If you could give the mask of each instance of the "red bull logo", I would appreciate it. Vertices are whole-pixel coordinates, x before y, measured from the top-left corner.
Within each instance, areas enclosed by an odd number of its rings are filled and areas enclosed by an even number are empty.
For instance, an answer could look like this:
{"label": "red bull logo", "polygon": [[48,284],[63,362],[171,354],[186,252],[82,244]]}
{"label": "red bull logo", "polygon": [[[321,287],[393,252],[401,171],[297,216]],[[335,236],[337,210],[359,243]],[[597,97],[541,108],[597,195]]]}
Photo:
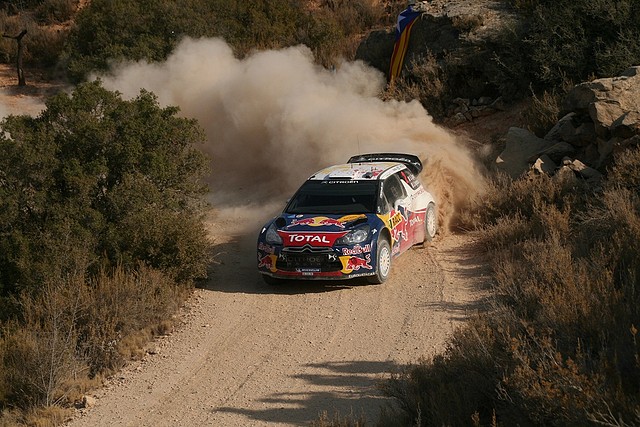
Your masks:
{"label": "red bull logo", "polygon": [[271,269],[273,266],[273,261],[270,255],[267,255],[260,259],[259,258],[258,268],[262,268],[265,267]]}
{"label": "red bull logo", "polygon": [[361,269],[373,270],[372,266],[370,265],[371,257],[368,253],[365,258],[357,257],[358,256],[343,257],[343,263],[344,267],[342,271],[343,273],[348,274],[354,271],[357,271]]}
{"label": "red bull logo", "polygon": [[346,215],[340,218],[335,219],[323,216],[297,219],[293,219],[291,223],[286,227],[288,229],[297,226],[324,227],[336,227],[341,229],[345,229],[345,223],[350,222],[355,220],[366,216],[362,214],[357,214],[353,215]]}
{"label": "red bull logo", "polygon": [[258,269],[265,268],[269,269],[270,271],[274,272],[277,270],[275,264],[276,255],[267,255],[261,258],[259,254],[258,256]]}
{"label": "red bull logo", "polygon": [[295,226],[307,225],[311,226],[315,225],[315,218],[306,218],[304,219],[299,219],[301,220],[294,219],[291,223],[287,228]]}
{"label": "red bull logo", "polygon": [[339,220],[335,219],[327,218],[320,221],[320,225],[327,226],[336,226],[336,227],[344,229],[345,227],[343,223]]}
{"label": "red bull logo", "polygon": [[352,248],[342,248],[342,254],[345,255],[357,255],[365,253],[371,252],[371,245],[367,244],[363,246],[359,245],[356,245]]}

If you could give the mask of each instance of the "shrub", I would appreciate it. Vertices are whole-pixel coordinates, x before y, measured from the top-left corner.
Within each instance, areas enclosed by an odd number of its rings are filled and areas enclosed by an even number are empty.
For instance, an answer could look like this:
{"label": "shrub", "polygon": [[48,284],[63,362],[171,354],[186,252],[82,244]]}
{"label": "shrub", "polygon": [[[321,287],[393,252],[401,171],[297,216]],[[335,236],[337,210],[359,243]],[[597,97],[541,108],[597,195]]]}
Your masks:
{"label": "shrub", "polygon": [[14,406],[26,409],[38,406],[51,406],[65,401],[67,397],[67,388],[71,380],[82,371],[82,365],[75,355],[75,346],[77,341],[76,318],[82,307],[81,297],[77,282],[65,285],[49,283],[41,291],[37,297],[23,295],[20,302],[22,322],[6,324],[2,332],[4,352],[2,364],[6,379],[5,398],[4,403],[10,402]]}
{"label": "shrub", "polygon": [[46,110],[37,118],[10,116],[3,123],[4,134],[0,138],[1,167],[0,194],[2,201],[0,233],[5,237],[0,241],[0,290],[5,294],[17,294],[23,289],[35,289],[51,274],[74,273],[88,267],[86,274],[96,273],[101,266],[122,264],[127,269],[135,268],[140,261],[162,270],[182,282],[205,276],[209,257],[207,240],[201,216],[204,205],[200,197],[207,190],[202,178],[208,169],[205,156],[193,146],[203,140],[203,134],[195,121],[176,117],[177,109],[171,107],[160,109],[153,94],[143,92],[135,100],[123,101],[118,94],[107,91],[97,82],[79,86],[72,95],[60,94],[48,100]]}
{"label": "shrub", "polygon": [[496,179],[477,210],[478,239],[487,248],[494,279],[492,307],[489,314],[480,316],[455,334],[445,355],[412,368],[388,384],[387,393],[398,401],[399,415],[406,425],[458,425],[472,422],[478,425],[585,425],[590,424],[627,425],[637,422],[640,405],[640,369],[636,325],[640,323],[639,296],[637,285],[640,269],[640,202],[638,197],[636,171],[640,169],[640,156],[636,149],[618,155],[601,192],[595,193],[577,181],[541,177],[512,181],[507,178]]}
{"label": "shrub", "polygon": [[152,336],[156,327],[161,327],[186,297],[188,288],[176,285],[172,279],[156,270],[140,265],[136,271],[127,271],[119,267],[109,273],[103,271],[88,282],[80,274],[67,278],[52,278],[36,295],[23,293],[19,299],[20,318],[4,324],[0,337],[0,407],[17,407],[26,411],[54,405],[70,405],[86,390],[87,378],[110,373],[119,368],[135,354],[139,354],[142,347]]}
{"label": "shrub", "polygon": [[393,85],[389,85],[382,96],[386,99],[396,99],[408,102],[414,99],[418,99],[428,112],[435,117],[442,117],[451,95],[448,85],[445,78],[445,72],[432,53],[428,52],[423,56],[412,58],[408,65],[403,77],[396,80]]}
{"label": "shrub", "polygon": [[44,0],[35,6],[34,10],[34,14],[39,22],[43,24],[58,24],[70,20],[74,15],[77,10],[79,4],[79,0]]}
{"label": "shrub", "polygon": [[544,137],[549,130],[558,122],[562,97],[555,89],[550,92],[544,90],[540,96],[532,93],[532,102],[524,113],[524,118],[528,124],[528,128],[535,134],[540,137]]}
{"label": "shrub", "polygon": [[77,349],[79,357],[88,364],[91,376],[101,373],[108,373],[120,368],[139,347],[133,337],[146,329],[148,335],[144,342],[152,336],[152,329],[170,317],[177,309],[186,295],[187,288],[175,286],[173,280],[160,272],[141,265],[135,272],[128,272],[119,266],[111,273],[102,272],[84,286],[84,298],[86,302],[83,309],[78,315],[77,325],[78,335]]}
{"label": "shrub", "polygon": [[265,1],[189,0],[178,5],[174,2],[166,0],[147,0],[135,2],[106,0],[94,0],[79,13],[65,49],[64,60],[68,64],[70,76],[74,81],[82,81],[91,71],[106,70],[113,61],[132,60],[161,61],[171,52],[182,37],[221,37],[233,47],[236,54],[241,57],[256,49],[277,49],[299,44],[306,44],[314,53],[318,62],[330,67],[344,57],[352,58],[361,34],[369,28],[379,25],[381,20],[389,20],[381,3],[369,0],[361,0],[353,2],[329,2],[309,12],[302,3],[289,0]]}
{"label": "shrub", "polygon": [[637,25],[640,14],[640,6],[635,0],[592,0],[577,2],[567,0],[559,1],[542,0],[535,2],[517,2],[516,5],[526,14],[529,27],[525,41],[528,47],[527,61],[530,61],[536,79],[543,84],[558,87],[564,83],[566,75],[577,81],[582,81],[593,75],[600,77],[617,75],[633,64],[640,62],[640,29]]}

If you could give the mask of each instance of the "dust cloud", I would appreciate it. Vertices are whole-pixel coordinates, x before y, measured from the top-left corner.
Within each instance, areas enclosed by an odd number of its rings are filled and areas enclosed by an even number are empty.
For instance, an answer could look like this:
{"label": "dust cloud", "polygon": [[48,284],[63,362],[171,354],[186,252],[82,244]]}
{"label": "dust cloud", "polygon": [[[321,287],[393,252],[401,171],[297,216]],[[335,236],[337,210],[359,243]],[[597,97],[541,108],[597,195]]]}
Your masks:
{"label": "dust cloud", "polygon": [[136,97],[142,88],[155,92],[161,105],[177,105],[184,116],[197,119],[206,132],[207,140],[204,149],[212,158],[212,173],[210,177],[211,198],[214,206],[227,206],[236,210],[257,205],[262,219],[266,219],[265,209],[275,213],[282,208],[286,199],[307,177],[320,168],[345,161],[352,155],[371,152],[409,152],[420,156],[425,165],[423,180],[438,202],[441,222],[446,227],[455,211],[470,197],[481,191],[483,179],[470,153],[445,130],[435,125],[419,102],[382,101],[378,96],[386,84],[383,74],[359,61],[342,63],[336,70],[328,70],[314,64],[311,51],[304,46],[257,52],[241,60],[234,57],[231,48],[221,39],[184,39],[165,63],[151,64],[143,62],[121,64],[113,67],[109,75],[99,76],[107,88],[121,92],[125,98]]}

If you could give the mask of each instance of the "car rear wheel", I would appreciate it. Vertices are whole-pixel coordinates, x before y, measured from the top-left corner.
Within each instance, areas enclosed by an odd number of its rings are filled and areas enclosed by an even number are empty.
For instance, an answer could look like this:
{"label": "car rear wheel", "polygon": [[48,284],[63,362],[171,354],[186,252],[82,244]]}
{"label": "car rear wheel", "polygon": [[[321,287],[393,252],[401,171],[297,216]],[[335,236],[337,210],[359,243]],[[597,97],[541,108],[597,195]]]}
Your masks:
{"label": "car rear wheel", "polygon": [[434,203],[429,203],[426,213],[425,218],[425,242],[430,242],[434,239],[437,232],[437,215],[436,208]]}
{"label": "car rear wheel", "polygon": [[376,274],[367,278],[370,283],[379,284],[384,283],[387,279],[389,275],[391,267],[391,252],[390,245],[387,239],[381,238],[378,242],[377,246],[376,265]]}

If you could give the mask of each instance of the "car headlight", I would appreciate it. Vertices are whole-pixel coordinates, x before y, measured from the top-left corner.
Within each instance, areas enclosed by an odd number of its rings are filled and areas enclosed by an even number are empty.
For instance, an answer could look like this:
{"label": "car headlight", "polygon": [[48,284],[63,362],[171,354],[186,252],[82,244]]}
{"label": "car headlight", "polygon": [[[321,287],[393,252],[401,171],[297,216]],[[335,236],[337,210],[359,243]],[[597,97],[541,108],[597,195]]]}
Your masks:
{"label": "car headlight", "polygon": [[336,244],[341,245],[352,245],[364,242],[368,240],[370,235],[370,225],[363,225],[351,231],[347,234],[341,238],[336,241]]}
{"label": "car headlight", "polygon": [[271,223],[269,227],[268,227],[266,231],[265,238],[266,243],[271,244],[281,244],[283,243],[282,239],[278,233],[277,234],[277,229],[275,225],[275,223]]}

